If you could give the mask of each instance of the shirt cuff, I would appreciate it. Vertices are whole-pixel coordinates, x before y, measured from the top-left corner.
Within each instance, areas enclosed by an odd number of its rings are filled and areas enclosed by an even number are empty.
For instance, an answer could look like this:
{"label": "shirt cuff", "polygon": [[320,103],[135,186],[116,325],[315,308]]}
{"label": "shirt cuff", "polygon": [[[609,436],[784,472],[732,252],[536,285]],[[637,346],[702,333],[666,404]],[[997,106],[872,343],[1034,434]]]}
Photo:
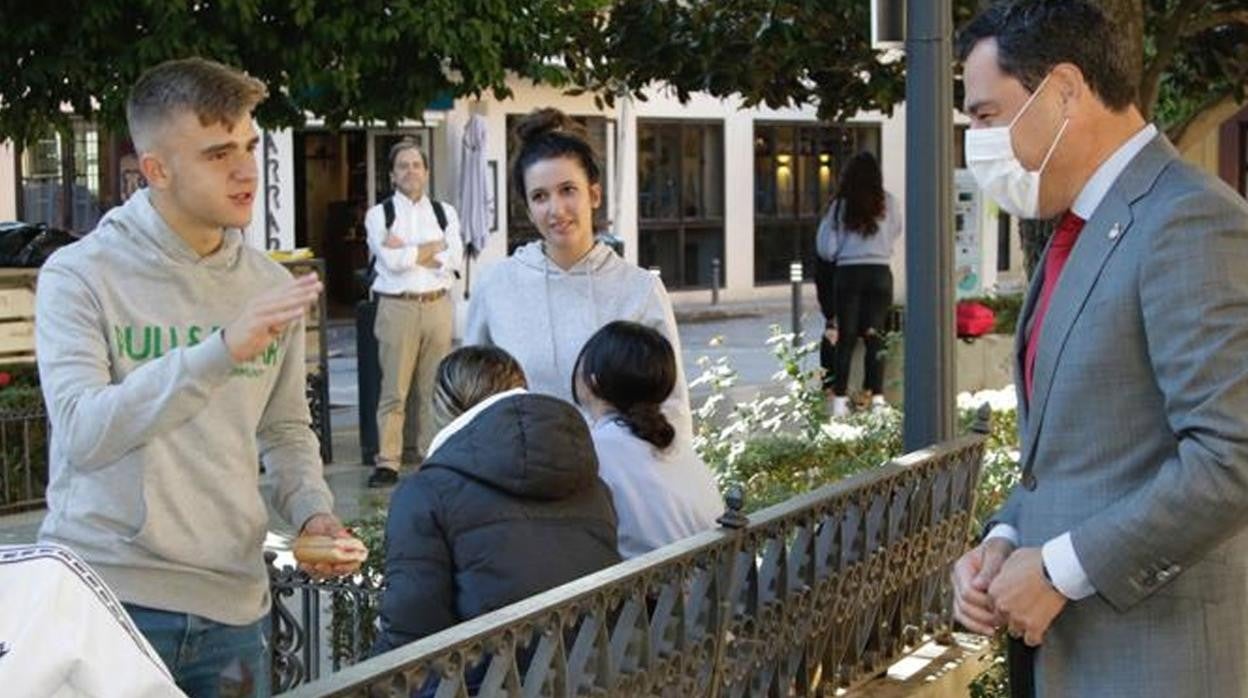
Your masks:
{"label": "shirt cuff", "polygon": [[1071,600],[1079,600],[1094,595],[1096,591],[1081,564],[1074,549],[1071,534],[1068,532],[1045,543],[1042,549],[1042,558],[1053,585],[1058,591]]}
{"label": "shirt cuff", "polygon": [[1009,524],[1000,523],[993,526],[984,538],[984,542],[996,538],[1004,538],[1017,547],[1019,543],[1019,538],[1017,530]]}

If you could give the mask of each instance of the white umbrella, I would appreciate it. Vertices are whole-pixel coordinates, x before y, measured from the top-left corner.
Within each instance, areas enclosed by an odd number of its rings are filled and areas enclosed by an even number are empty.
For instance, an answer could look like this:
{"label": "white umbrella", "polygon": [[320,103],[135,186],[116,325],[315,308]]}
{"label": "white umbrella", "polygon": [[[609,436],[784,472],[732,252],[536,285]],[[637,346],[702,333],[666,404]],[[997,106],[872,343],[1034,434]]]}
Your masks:
{"label": "white umbrella", "polygon": [[611,233],[622,240],[623,235],[621,214],[623,210],[625,194],[625,179],[627,174],[635,172],[634,158],[636,150],[634,142],[633,98],[626,93],[617,99],[618,106],[615,151],[615,170],[613,174],[611,205]]}
{"label": "white umbrella", "polygon": [[469,298],[470,274],[471,259],[479,255],[486,245],[490,229],[490,214],[493,205],[489,179],[486,154],[487,132],[486,121],[480,114],[473,114],[467,123],[463,137],[459,187],[458,212],[460,216],[461,233],[465,248],[465,276],[464,299]]}

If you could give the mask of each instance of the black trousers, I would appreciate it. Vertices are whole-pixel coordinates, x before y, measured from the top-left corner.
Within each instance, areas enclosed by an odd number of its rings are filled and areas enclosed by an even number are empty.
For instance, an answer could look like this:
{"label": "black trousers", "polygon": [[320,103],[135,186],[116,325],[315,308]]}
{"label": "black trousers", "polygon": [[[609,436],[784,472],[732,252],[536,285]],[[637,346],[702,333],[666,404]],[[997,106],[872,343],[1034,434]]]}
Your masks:
{"label": "black trousers", "polygon": [[1034,698],[1035,694],[1034,672],[1036,648],[1029,647],[1021,640],[1009,637],[1007,647],[1007,667],[1010,680],[1010,698]]}
{"label": "black trousers", "polygon": [[[836,264],[815,256],[815,282],[819,306],[826,323],[832,322],[835,317],[835,286]],[[824,372],[823,387],[826,391],[832,389],[836,363],[836,348],[834,344],[830,343],[825,335],[820,336],[820,364]]]}
{"label": "black trousers", "polygon": [[893,299],[893,276],[888,265],[837,265],[835,277],[835,315],[838,325],[838,338],[833,376],[833,391],[838,396],[847,395],[850,367],[858,337],[862,338],[865,344],[863,389],[876,394],[883,394],[884,372],[884,344],[883,333],[888,311]]}

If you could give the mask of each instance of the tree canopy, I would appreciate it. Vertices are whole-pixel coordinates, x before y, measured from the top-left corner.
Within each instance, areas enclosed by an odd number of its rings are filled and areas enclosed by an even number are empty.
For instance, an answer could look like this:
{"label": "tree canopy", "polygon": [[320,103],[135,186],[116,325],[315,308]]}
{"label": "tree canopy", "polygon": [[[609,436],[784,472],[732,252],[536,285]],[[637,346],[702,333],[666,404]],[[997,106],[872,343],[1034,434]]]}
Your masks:
{"label": "tree canopy", "polygon": [[[144,69],[169,58],[200,55],[242,67],[268,84],[272,95],[257,112],[263,126],[297,126],[309,112],[332,126],[348,121],[394,121],[419,115],[433,99],[484,94],[507,97],[510,79],[516,76],[578,92],[591,91],[603,102],[664,83],[683,100],[698,91],[722,97],[740,95],[745,106],[816,105],[821,119],[844,120],[863,110],[889,111],[904,98],[904,58],[875,50],[870,44],[870,0],[525,0],[356,0],[350,3],[322,0],[69,0],[53,3],[3,3],[0,24],[6,28],[0,59],[16,69],[0,73],[0,137],[27,140],[68,119],[60,107],[70,105],[74,113],[119,126],[127,88]],[[1241,0],[1098,0],[1134,44],[1141,76],[1141,106],[1178,140],[1201,136],[1243,105],[1248,74],[1248,13]],[[955,22],[968,18],[983,0],[955,0]]]}
{"label": "tree canopy", "polygon": [[420,114],[433,99],[490,93],[506,97],[509,77],[516,76],[562,86],[567,74],[553,60],[562,55],[572,27],[583,24],[603,7],[604,0],[358,0],[349,3],[307,0],[70,0],[49,3],[9,2],[0,7],[0,25],[6,29],[0,46],[0,61],[15,68],[0,73],[0,137],[26,141],[46,131],[51,122],[67,122],[61,105],[69,105],[75,115],[94,118],[115,126],[122,124],[126,92],[143,70],[167,59],[198,55],[242,67],[269,86],[271,96],[256,112],[261,123],[269,127],[299,125],[308,112],[334,126],[348,120],[392,122]]}
{"label": "tree canopy", "polygon": [[644,97],[639,91],[656,83],[665,83],[683,100],[699,90],[718,97],[741,96],[745,107],[816,104],[821,119],[844,120],[863,110],[877,109],[888,112],[905,97],[904,62],[888,60],[870,45],[870,3],[866,0],[718,0],[714,2],[681,2],[677,0],[616,0],[608,12],[597,15],[566,57],[571,82],[610,98],[627,90]]}

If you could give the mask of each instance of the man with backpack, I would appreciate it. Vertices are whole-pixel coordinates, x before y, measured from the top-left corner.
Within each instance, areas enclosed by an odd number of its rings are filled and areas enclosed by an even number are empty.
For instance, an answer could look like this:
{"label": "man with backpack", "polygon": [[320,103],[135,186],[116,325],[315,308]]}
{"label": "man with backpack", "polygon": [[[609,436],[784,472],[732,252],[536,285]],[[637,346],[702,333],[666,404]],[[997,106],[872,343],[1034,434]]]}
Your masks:
{"label": "man with backpack", "polygon": [[395,194],[368,210],[365,219],[368,245],[375,261],[376,274],[371,287],[379,302],[375,325],[382,382],[377,414],[380,441],[376,466],[367,483],[371,487],[384,487],[396,484],[402,455],[407,398],[414,384],[420,404],[417,419],[419,452],[423,455],[434,435],[431,398],[436,366],[450,350],[452,342],[453,305],[450,290],[463,256],[458,216],[452,207],[427,195],[428,161],[416,141],[404,138],[390,149],[391,174]]}

